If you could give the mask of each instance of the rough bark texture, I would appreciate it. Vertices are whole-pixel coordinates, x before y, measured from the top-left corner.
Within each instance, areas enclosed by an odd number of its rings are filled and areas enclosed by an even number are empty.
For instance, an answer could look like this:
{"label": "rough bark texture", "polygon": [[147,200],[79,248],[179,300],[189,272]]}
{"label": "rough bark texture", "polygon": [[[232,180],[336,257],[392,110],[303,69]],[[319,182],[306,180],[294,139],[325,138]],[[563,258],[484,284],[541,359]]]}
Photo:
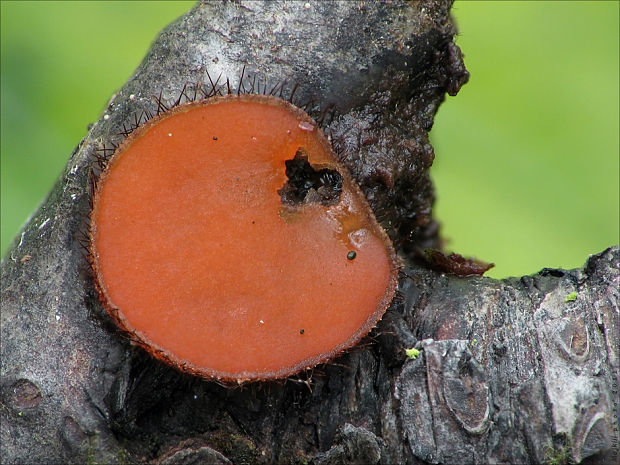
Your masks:
{"label": "rough bark texture", "polygon": [[[2,293],[1,463],[8,464],[39,463],[142,463],[181,464],[214,463],[416,464],[427,463],[611,463],[618,459],[618,414],[619,339],[618,278],[620,251],[615,247],[589,259],[581,271],[544,270],[533,276],[504,280],[450,277],[424,268],[414,260],[415,249],[437,245],[437,228],[431,217],[432,189],[427,172],[434,157],[427,135],[445,91],[454,95],[468,76],[453,40],[454,27],[449,16],[450,0],[427,2],[230,2],[201,4],[163,31],[136,72],[76,150],[53,191],[18,236],[1,265]],[[98,150],[119,140],[117,134],[143,110],[155,111],[154,94],[175,100],[186,83],[209,82],[206,75],[228,77],[231,88],[237,90],[244,65],[244,75],[268,81],[267,89],[285,81],[285,97],[298,82],[294,100],[309,102],[308,110],[319,118],[323,109],[334,109],[325,125],[343,159],[354,175],[406,262],[398,296],[370,338],[347,354],[294,379],[229,388],[179,373],[144,354],[120,335],[99,304],[79,238],[89,212],[89,174]],[[405,348],[420,348],[418,358],[407,358]]]}

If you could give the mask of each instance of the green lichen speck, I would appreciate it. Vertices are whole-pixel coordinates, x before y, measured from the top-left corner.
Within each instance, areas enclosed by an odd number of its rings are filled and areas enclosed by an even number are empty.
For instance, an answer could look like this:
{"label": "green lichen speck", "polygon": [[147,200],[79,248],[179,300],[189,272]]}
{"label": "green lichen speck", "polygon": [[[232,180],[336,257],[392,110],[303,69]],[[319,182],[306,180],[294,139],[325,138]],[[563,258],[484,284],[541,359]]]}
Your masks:
{"label": "green lichen speck", "polygon": [[411,359],[415,359],[419,356],[420,352],[418,349],[412,348],[408,348],[410,349],[405,349],[406,356]]}
{"label": "green lichen speck", "polygon": [[571,302],[576,300],[578,295],[577,292],[572,292],[565,297],[565,302]]}

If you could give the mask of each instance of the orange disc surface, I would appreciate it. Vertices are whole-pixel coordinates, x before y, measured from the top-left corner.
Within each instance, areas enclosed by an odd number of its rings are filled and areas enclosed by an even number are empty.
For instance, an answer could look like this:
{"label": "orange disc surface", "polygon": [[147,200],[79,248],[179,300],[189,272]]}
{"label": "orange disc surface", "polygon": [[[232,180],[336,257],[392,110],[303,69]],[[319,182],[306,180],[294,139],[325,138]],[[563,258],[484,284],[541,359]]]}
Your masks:
{"label": "orange disc surface", "polygon": [[[238,381],[283,377],[326,360],[354,344],[377,323],[394,295],[396,279],[396,258],[388,237],[375,220],[368,204],[346,170],[336,160],[328,141],[313,121],[301,110],[276,98],[248,95],[223,97],[181,105],[140,127],[119,147],[98,182],[91,219],[91,249],[98,289],[108,312],[152,354],[185,371],[207,377]],[[314,170],[335,169],[343,178],[338,202],[327,206],[317,202],[287,206],[278,192],[288,181],[284,164],[301,150]]]}

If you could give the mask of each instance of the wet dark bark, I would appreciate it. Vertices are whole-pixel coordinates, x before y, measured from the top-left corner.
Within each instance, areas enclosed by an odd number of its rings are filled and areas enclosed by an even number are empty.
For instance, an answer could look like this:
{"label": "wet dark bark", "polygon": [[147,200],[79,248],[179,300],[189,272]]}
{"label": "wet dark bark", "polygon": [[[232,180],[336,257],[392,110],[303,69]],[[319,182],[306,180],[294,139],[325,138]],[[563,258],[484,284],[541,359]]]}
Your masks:
{"label": "wet dark bark", "polygon": [[[452,42],[454,27],[449,16],[450,0],[424,2],[227,2],[202,4],[167,28],[157,39],[140,67],[78,146],[56,186],[13,243],[2,264],[1,462],[7,464],[38,463],[338,463],[515,463],[612,462],[618,458],[618,327],[618,275],[620,252],[616,247],[589,258],[581,271],[544,270],[533,276],[504,280],[450,277],[427,269],[414,258],[416,249],[438,245],[437,228],[431,214],[433,195],[428,171],[434,156],[427,136],[444,93],[455,94],[467,78],[459,49]],[[231,89],[281,91],[296,102],[322,121],[341,157],[353,173],[406,263],[399,287],[399,295],[370,337],[349,353],[294,379],[229,388],[178,373],[154,360],[119,335],[99,303],[80,242],[89,212],[90,172],[102,148],[120,140],[117,134],[131,125],[136,115],[157,110],[154,94],[174,102],[186,83],[186,96],[202,81],[208,89],[221,73],[220,86],[228,78]],[[421,352],[417,359],[408,358],[404,350],[416,346]]]}

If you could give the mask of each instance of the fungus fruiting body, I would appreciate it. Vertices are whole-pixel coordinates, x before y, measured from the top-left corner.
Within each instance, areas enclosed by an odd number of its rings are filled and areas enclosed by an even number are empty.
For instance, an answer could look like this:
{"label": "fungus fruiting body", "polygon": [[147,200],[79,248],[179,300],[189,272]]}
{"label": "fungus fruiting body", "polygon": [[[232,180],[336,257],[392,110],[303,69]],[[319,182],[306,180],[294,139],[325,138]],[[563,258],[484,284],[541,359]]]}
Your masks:
{"label": "fungus fruiting body", "polygon": [[397,268],[394,250],[356,184],[336,158],[327,139],[313,120],[301,110],[273,96],[233,95],[179,105],[137,128],[117,149],[97,183],[91,215],[91,254],[96,283],[102,301],[115,322],[151,353],[181,370],[209,378],[238,381],[280,378],[325,361],[355,344],[379,321],[395,292]]}

